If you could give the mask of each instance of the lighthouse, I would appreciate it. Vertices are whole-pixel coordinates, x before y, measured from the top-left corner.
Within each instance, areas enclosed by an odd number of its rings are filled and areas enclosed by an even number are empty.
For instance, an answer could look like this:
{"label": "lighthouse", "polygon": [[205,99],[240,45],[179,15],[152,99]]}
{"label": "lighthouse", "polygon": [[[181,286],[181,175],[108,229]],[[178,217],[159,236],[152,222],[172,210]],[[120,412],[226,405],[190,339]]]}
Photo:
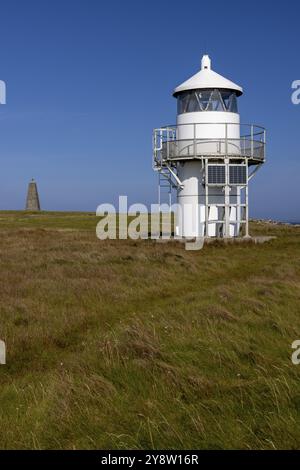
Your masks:
{"label": "lighthouse", "polygon": [[244,236],[249,238],[249,222],[248,189],[249,182],[265,160],[266,131],[263,127],[251,124],[241,124],[238,106],[239,97],[244,93],[242,87],[212,70],[211,61],[208,55],[203,55],[201,62],[201,70],[174,89],[173,95],[177,102],[177,115],[176,124],[155,129],[153,133],[153,168],[159,174],[159,204],[161,204],[162,194],[167,189],[170,205],[172,192],[176,191],[177,199],[175,218],[175,235],[183,238],[200,237],[216,237],[227,238]]}

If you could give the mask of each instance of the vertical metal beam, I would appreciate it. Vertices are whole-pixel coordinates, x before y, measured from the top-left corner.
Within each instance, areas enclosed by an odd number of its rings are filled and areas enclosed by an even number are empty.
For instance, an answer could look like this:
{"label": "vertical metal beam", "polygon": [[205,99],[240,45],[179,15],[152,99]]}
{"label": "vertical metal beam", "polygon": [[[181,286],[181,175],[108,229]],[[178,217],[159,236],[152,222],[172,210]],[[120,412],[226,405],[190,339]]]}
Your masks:
{"label": "vertical metal beam", "polygon": [[226,239],[230,237],[230,228],[229,224],[230,214],[230,205],[229,207],[230,199],[229,174],[229,168],[228,147],[228,125],[226,122],[225,127],[225,148],[226,156],[224,160],[225,166],[225,177],[224,198],[224,203],[225,231],[223,228],[223,235]]}
{"label": "vertical metal beam", "polygon": [[241,212],[241,187],[239,186],[236,187],[237,195],[237,204],[236,227],[236,236],[239,236],[240,232],[240,228]]}
{"label": "vertical metal beam", "polygon": [[225,182],[224,193],[225,213],[225,238],[229,238],[230,236],[230,228],[229,224],[230,218],[230,196],[229,175],[229,160],[227,156],[224,160],[225,166]]}
{"label": "vertical metal beam", "polygon": [[208,190],[209,192],[208,183],[208,161],[209,160],[205,159],[205,236],[208,237],[208,227],[209,209],[208,205],[209,203],[209,199]]}
{"label": "vertical metal beam", "polygon": [[161,204],[161,188],[160,184],[161,180],[160,172],[159,171],[158,178],[158,203],[160,207]]}
{"label": "vertical metal beam", "polygon": [[249,183],[248,174],[248,165],[247,163],[246,170],[246,180],[247,182],[245,190],[245,220],[246,218],[245,227],[245,237],[248,238],[250,237],[249,232],[249,219],[248,200],[248,181]]}

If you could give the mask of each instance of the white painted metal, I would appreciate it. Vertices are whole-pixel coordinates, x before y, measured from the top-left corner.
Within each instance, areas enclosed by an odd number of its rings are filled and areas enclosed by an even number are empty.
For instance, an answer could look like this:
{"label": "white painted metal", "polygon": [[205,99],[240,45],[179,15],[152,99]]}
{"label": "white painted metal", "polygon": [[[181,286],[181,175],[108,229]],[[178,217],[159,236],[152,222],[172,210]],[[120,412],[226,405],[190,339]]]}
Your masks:
{"label": "white painted metal", "polygon": [[217,236],[217,225],[216,221],[219,219],[218,214],[218,207],[214,205],[211,205],[209,209],[208,224],[208,237],[213,237]]}
{"label": "white painted metal", "polygon": [[[248,236],[248,158],[256,166],[264,162],[265,130],[251,125],[246,133],[241,138],[240,125],[240,117],[235,104],[231,106],[224,101],[239,96],[244,92],[241,87],[211,70],[211,60],[206,54],[202,59],[200,71],[175,89],[173,95],[179,99],[176,126],[158,129],[154,133],[154,169],[163,172],[168,170],[172,185],[177,187],[177,201],[181,209],[175,230],[176,235],[187,237],[231,237],[239,235],[241,227],[245,224],[245,236]],[[208,170],[211,165],[221,165],[225,170],[225,179],[223,184],[208,184]],[[230,181],[230,168],[233,164],[246,165],[246,179],[244,184],[238,185]],[[241,193],[245,189],[245,204],[241,203]]]}
{"label": "white painted metal", "polygon": [[177,201],[181,208],[180,212],[181,216],[177,220],[178,225],[177,232],[179,236],[186,237],[196,237],[203,236],[205,224],[205,203],[200,201],[200,196],[203,192],[202,180],[203,178],[203,170],[201,161],[189,161],[182,163],[178,163],[177,169],[179,178],[182,183],[182,187],[179,187],[177,191]]}
{"label": "white painted metal", "polygon": [[243,93],[243,89],[238,85],[215,72],[211,68],[211,62],[209,56],[203,55],[201,63],[201,70],[184,82],[175,88],[173,95],[175,96],[179,93],[183,91],[198,89],[224,89],[235,90],[239,96]]}
{"label": "white painted metal", "polygon": [[[223,153],[240,154],[240,117],[238,113],[215,111],[204,111],[202,112],[188,112],[177,115],[177,129],[178,151],[181,156],[194,152],[194,139],[199,139],[196,144],[196,153],[205,155]],[[200,216],[199,206],[204,203],[203,170],[200,162],[186,162],[178,166],[178,174],[183,186],[178,192],[178,202],[184,215],[182,227],[179,227],[179,233],[183,236],[200,236],[205,225],[205,212],[203,220]],[[205,55],[202,59],[202,67],[200,72],[175,89],[174,95],[190,89],[212,88],[229,89],[242,93],[242,88],[217,74],[211,70],[211,60]],[[220,188],[214,188],[214,203],[221,204],[224,199],[224,191]],[[216,206],[211,206],[209,212],[209,221],[218,220],[220,212]],[[217,236],[217,224],[209,222],[207,236],[212,237]],[[188,204],[192,207],[188,210]],[[225,149],[226,144],[229,148]]]}
{"label": "white painted metal", "polygon": [[[240,117],[238,113],[223,112],[217,111],[209,111],[205,112],[196,112],[177,115],[177,139],[183,142],[179,143],[180,154],[184,155],[194,150],[190,148],[193,144],[193,138],[198,139],[196,150],[198,154],[206,155],[207,153],[214,154],[223,153],[240,154]],[[225,148],[227,138],[228,148]]]}

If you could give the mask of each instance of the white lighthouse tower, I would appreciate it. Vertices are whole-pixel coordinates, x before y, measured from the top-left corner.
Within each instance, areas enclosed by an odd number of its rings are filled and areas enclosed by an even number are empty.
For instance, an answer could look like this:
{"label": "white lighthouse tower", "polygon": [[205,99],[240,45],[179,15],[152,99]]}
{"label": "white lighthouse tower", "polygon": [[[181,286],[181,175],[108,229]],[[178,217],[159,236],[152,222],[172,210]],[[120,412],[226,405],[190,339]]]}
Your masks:
{"label": "white lighthouse tower", "polygon": [[248,220],[248,183],[256,171],[265,161],[265,128],[253,125],[241,125],[238,109],[238,98],[244,92],[240,86],[211,70],[211,61],[208,55],[204,55],[201,62],[201,70],[175,89],[173,95],[177,100],[177,122],[175,126],[168,126],[154,130],[153,147],[153,169],[159,172],[159,203],[161,203],[161,191],[166,187],[171,197],[173,187],[177,192],[176,235],[182,237],[221,237],[225,238],[243,236],[249,237]]}

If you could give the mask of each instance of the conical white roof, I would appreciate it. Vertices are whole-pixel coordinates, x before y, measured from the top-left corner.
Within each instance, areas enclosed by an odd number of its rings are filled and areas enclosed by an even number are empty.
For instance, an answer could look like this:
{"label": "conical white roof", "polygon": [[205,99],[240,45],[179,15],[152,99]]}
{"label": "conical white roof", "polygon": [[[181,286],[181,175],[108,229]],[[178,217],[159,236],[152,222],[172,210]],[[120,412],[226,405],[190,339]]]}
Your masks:
{"label": "conical white roof", "polygon": [[211,61],[208,55],[203,55],[201,63],[201,70],[176,88],[173,93],[173,97],[174,96],[183,91],[197,89],[211,89],[211,88],[235,90],[238,96],[243,93],[243,89],[238,85],[215,72],[211,68]]}

